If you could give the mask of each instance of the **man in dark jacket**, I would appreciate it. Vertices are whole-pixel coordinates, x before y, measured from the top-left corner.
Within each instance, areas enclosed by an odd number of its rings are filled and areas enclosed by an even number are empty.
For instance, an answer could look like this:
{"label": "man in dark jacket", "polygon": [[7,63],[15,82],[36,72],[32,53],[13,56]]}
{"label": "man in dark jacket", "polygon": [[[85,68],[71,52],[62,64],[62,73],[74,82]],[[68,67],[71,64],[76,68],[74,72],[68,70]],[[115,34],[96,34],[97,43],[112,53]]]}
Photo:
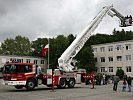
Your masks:
{"label": "man in dark jacket", "polygon": [[128,91],[131,92],[132,79],[130,76],[127,78],[128,87]]}
{"label": "man in dark jacket", "polygon": [[114,84],[113,89],[113,91],[117,91],[118,81],[119,83],[120,79],[118,76],[114,76],[113,79]]}

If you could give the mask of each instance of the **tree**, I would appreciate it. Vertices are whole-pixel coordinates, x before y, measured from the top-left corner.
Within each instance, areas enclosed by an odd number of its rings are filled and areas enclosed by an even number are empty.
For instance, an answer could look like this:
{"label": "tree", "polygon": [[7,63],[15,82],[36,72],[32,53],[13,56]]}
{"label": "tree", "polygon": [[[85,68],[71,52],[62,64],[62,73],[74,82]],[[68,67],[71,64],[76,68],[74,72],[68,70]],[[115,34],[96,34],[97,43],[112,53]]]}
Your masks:
{"label": "tree", "polygon": [[125,37],[126,37],[126,33],[124,29],[122,29],[118,35],[119,40],[122,41],[126,40]]}
{"label": "tree", "polygon": [[97,34],[92,36],[91,36],[89,40],[87,41],[86,46],[89,46],[97,44],[105,43],[112,42],[112,38],[113,39],[110,35],[104,34]]}
{"label": "tree", "polygon": [[118,75],[120,79],[123,79],[124,73],[125,72],[121,69],[117,69],[116,73],[117,77]]}
{"label": "tree", "polygon": [[133,32],[131,31],[126,31],[126,35],[125,39],[128,40],[132,40],[133,38]]}
{"label": "tree", "polygon": [[31,45],[29,39],[25,37],[22,37],[18,35],[18,37],[17,35],[15,39],[9,39],[7,38],[1,45],[1,50],[2,54],[15,55],[29,55],[31,51]]}
{"label": "tree", "polygon": [[8,39],[4,40],[4,43],[1,44],[1,50],[2,54],[14,55],[15,53],[15,40],[14,39],[10,39],[6,38]]}
{"label": "tree", "polygon": [[[123,29],[120,31],[116,31],[115,29],[115,34],[112,35],[113,39],[114,37],[114,42],[123,41],[128,40],[132,40],[133,38],[133,32],[131,31],[126,31]],[[114,32],[113,31],[113,33],[114,33]],[[112,42],[113,42],[113,41],[112,40]]]}
{"label": "tree", "polygon": [[117,31],[116,33],[116,29],[115,27],[112,33],[114,35],[116,35]]}
{"label": "tree", "polygon": [[46,38],[38,38],[37,40],[33,41],[32,41],[31,45],[32,43],[32,51],[31,55],[34,56],[42,57],[40,56],[42,56],[41,52],[46,45],[47,43],[48,45],[48,39]]}
{"label": "tree", "polygon": [[31,44],[28,38],[27,37],[23,37],[18,35],[17,37],[16,35],[15,42],[15,52],[16,50],[15,55],[25,55],[26,56],[30,54],[31,52]]}
{"label": "tree", "polygon": [[89,73],[93,71],[96,71],[95,63],[94,54],[92,53],[93,51],[91,47],[84,47],[79,53],[76,58],[77,58],[78,62],[79,60],[80,62],[77,66],[80,68],[87,69],[85,70]]}
{"label": "tree", "polygon": [[68,40],[64,35],[58,35],[57,37],[50,40],[50,50],[49,48],[50,52],[50,67],[52,68],[56,68],[58,64],[58,59],[66,49],[68,46],[69,41]]}
{"label": "tree", "polygon": [[74,40],[75,38],[73,35],[73,34],[71,34],[67,36],[69,46]]}

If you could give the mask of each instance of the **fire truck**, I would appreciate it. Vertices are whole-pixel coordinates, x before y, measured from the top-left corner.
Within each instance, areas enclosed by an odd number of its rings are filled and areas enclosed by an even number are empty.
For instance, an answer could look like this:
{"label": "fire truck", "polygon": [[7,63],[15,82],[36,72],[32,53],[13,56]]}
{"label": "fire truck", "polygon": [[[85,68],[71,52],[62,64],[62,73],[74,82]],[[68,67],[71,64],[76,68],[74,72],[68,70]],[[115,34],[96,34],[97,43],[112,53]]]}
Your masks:
{"label": "fire truck", "polygon": [[[13,86],[17,89],[21,89],[24,87],[28,90],[32,90],[36,87],[42,84],[50,87],[51,86],[54,84],[54,86],[56,86],[59,88],[65,88],[67,85],[69,88],[73,88],[75,85],[75,84],[83,82],[81,80],[82,76],[86,73],[84,69],[84,71],[80,71],[76,70],[74,66],[71,64],[73,59],[81,49],[94,31],[98,26],[102,20],[106,15],[108,15],[112,17],[115,16],[119,18],[120,22],[120,27],[123,27],[132,26],[132,16],[127,17],[127,16],[125,17],[121,14],[115,9],[114,10],[113,6],[105,6],[91,22],[91,23],[87,25],[87,26],[76,38],[71,44],[64,52],[58,60],[58,64],[59,68],[54,70],[54,74],[52,70],[53,69],[47,69],[46,73],[38,73],[38,66],[32,63],[24,63],[12,62],[6,63],[4,67],[3,68],[3,84],[5,85],[9,85]],[[53,78],[54,75],[54,80]]]}

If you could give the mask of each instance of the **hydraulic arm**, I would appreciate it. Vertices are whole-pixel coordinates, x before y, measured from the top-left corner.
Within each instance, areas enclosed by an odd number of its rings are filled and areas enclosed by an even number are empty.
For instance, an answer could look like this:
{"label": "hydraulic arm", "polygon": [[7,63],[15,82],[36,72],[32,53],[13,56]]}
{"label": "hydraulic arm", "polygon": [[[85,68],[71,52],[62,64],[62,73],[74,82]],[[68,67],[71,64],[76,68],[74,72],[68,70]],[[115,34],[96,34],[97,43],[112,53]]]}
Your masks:
{"label": "hydraulic arm", "polygon": [[98,26],[99,24],[105,16],[107,14],[112,17],[115,16],[119,18],[120,20],[120,26],[122,27],[131,26],[132,24],[132,19],[131,15],[130,17],[125,17],[116,10],[112,7],[114,6],[105,6],[91,22],[81,33],[81,34],[76,37],[76,38],[71,44],[65,51],[58,60],[59,68],[61,70],[66,72],[70,72],[73,71],[74,67],[74,66],[71,65],[72,60],[82,48],[86,42],[90,37],[91,35]]}

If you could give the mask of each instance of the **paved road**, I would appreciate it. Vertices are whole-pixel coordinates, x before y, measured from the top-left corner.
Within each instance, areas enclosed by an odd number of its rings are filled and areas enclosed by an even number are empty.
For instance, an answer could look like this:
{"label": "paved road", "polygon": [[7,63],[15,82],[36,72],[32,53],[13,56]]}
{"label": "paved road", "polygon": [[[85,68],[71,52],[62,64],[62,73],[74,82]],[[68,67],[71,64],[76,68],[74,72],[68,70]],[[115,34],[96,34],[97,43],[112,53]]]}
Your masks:
{"label": "paved road", "polygon": [[71,89],[65,88],[67,89],[55,89],[56,92],[51,92],[51,88],[44,87],[43,85],[37,88],[33,91],[26,91],[25,88],[21,90],[16,90],[14,87],[6,86],[1,85],[1,79],[0,81],[0,100],[133,100],[133,92],[122,92],[121,89],[121,85],[119,84],[118,92],[113,92],[112,89],[112,84],[99,86],[95,86],[95,89],[91,89],[91,85],[87,86],[84,86],[84,84],[80,85],[76,85],[75,88]]}

